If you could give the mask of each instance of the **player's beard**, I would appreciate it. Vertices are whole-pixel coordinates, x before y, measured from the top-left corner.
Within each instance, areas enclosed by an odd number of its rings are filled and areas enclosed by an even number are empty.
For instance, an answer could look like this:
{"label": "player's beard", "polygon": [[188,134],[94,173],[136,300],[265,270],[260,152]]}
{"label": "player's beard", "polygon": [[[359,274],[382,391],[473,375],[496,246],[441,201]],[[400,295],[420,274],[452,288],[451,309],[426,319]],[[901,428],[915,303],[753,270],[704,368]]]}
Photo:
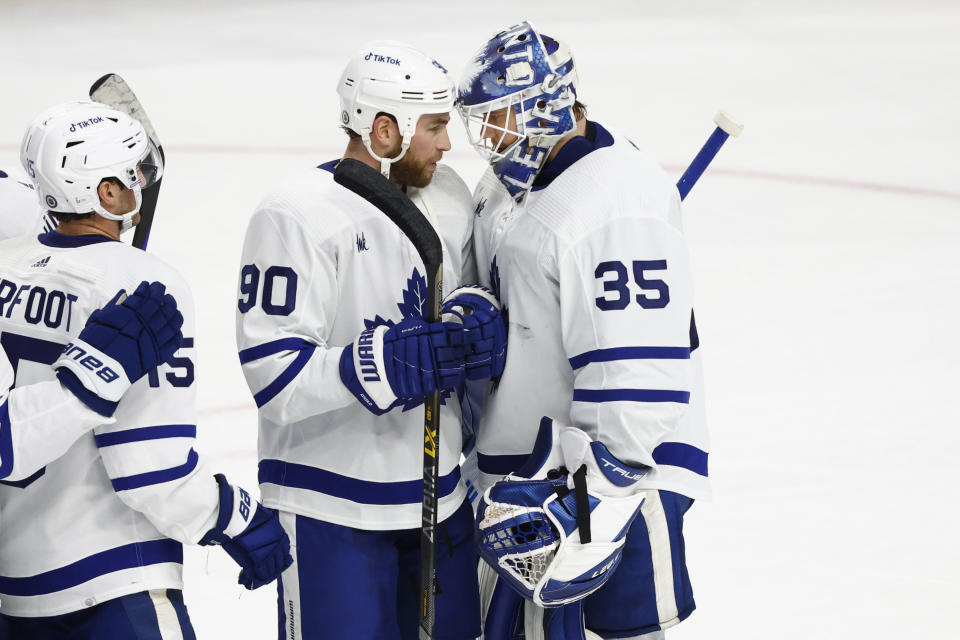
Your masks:
{"label": "player's beard", "polygon": [[391,165],[390,174],[391,179],[400,184],[417,188],[423,188],[430,184],[435,168],[433,163],[437,161],[415,156],[409,148],[404,157]]}

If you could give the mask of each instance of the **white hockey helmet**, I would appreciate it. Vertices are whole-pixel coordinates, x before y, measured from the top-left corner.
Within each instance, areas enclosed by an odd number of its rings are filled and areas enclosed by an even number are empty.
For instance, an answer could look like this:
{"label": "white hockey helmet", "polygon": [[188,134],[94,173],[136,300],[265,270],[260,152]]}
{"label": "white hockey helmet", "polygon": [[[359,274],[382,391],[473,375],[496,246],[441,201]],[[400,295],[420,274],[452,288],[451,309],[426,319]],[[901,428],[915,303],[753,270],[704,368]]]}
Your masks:
{"label": "white hockey helmet", "polygon": [[[163,164],[159,150],[139,122],[128,115],[97,102],[81,101],[62,104],[46,110],[27,128],[21,147],[21,162],[36,187],[41,202],[49,211],[67,213],[96,213],[108,219],[121,222],[121,231],[129,230],[141,204],[141,189],[155,183],[162,176]],[[136,206],[132,211],[114,215],[103,208],[98,193],[100,182],[108,178],[115,178],[125,187],[135,190]]]}
{"label": "white hockey helmet", "polygon": [[[436,61],[412,46],[394,41],[375,41],[366,44],[348,63],[341,76],[338,87],[341,105],[341,124],[360,135],[366,150],[381,163],[381,172],[389,178],[389,165],[401,159],[407,151],[420,117],[425,114],[447,113],[453,109],[456,96],[455,87],[445,68]],[[380,158],[371,149],[370,136],[374,121],[378,113],[388,113],[396,119],[402,138],[400,154],[394,158]]]}

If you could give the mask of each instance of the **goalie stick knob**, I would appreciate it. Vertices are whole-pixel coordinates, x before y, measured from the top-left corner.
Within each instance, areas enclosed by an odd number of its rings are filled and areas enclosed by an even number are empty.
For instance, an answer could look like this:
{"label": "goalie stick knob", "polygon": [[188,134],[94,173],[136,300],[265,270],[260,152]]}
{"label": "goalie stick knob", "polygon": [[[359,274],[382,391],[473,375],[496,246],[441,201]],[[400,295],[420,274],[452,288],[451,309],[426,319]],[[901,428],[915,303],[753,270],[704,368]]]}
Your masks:
{"label": "goalie stick knob", "polygon": [[728,113],[725,111],[721,110],[714,116],[714,123],[730,136],[735,137],[739,136],[743,129],[743,125],[738,122]]}

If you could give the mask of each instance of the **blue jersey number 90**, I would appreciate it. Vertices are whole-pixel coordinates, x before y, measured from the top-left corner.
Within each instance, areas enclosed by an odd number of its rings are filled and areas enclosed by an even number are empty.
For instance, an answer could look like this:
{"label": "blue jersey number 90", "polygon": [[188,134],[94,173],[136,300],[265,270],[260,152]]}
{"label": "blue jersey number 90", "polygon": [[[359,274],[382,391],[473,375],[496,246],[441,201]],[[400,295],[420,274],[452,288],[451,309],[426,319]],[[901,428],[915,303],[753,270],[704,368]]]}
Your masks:
{"label": "blue jersey number 90", "polygon": [[[263,274],[263,292],[260,304],[264,312],[270,315],[289,315],[295,309],[298,278],[296,273],[292,268],[284,266],[270,266]],[[242,297],[238,299],[238,310],[242,313],[246,313],[257,304],[261,278],[261,272],[254,263],[242,266],[240,282],[240,293]],[[274,302],[276,296],[282,299],[282,303],[278,304]],[[282,295],[277,296],[281,287],[283,291]]]}
{"label": "blue jersey number 90", "polygon": [[[603,282],[604,295],[595,299],[596,306],[602,310],[623,310],[631,303],[631,297],[628,285],[629,279],[627,266],[622,261],[606,261],[598,264],[595,270],[595,278]],[[667,260],[637,260],[632,262],[633,279],[643,292],[635,296],[636,301],[643,309],[655,309],[664,308],[670,302],[669,287],[663,280],[648,278],[644,272],[667,270]],[[655,297],[647,294],[657,293]]]}

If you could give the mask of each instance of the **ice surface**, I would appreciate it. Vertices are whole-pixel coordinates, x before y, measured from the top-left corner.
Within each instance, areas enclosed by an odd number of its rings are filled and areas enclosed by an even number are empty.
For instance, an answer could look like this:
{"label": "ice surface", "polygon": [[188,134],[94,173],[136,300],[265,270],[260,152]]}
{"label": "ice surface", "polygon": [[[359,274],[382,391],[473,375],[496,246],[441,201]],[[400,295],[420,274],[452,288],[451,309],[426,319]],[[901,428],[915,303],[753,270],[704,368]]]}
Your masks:
{"label": "ice surface", "polygon": [[[90,83],[107,71],[123,74],[145,104],[167,150],[168,168],[150,248],[184,272],[197,298],[202,450],[235,481],[255,487],[256,414],[239,370],[233,336],[236,281],[244,226],[259,198],[288,171],[338,157],[346,140],[338,126],[334,86],[347,57],[369,38],[400,38],[429,51],[456,75],[476,48],[497,29],[526,18],[573,47],[581,71],[581,95],[592,117],[650,147],[677,177],[713,128],[713,113],[722,106],[747,125],[742,137],[730,141],[685,204],[685,216],[697,280],[697,316],[706,364],[715,502],[696,504],[687,518],[688,554],[699,610],[667,636],[684,639],[958,638],[952,608],[960,599],[956,465],[960,450],[958,310],[960,306],[960,84],[960,5],[953,1],[790,2],[752,0],[537,2],[434,3],[425,2],[54,2],[0,1],[0,167],[16,165],[20,136],[35,113],[57,102],[84,97]],[[235,582],[236,568],[221,550],[187,549],[187,601],[199,638],[275,638],[275,591],[244,592]],[[471,184],[482,168],[455,122],[451,162]]]}

